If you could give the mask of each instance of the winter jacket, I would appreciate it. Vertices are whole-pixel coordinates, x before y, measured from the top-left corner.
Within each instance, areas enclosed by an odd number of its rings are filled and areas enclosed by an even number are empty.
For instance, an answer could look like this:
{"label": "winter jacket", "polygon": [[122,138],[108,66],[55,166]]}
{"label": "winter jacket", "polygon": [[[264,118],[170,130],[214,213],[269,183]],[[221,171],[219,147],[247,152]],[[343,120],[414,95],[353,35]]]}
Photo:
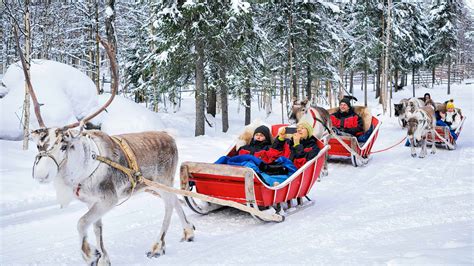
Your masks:
{"label": "winter jacket", "polygon": [[252,155],[256,157],[265,161],[266,156],[266,152],[267,152],[269,148],[271,143],[267,141],[262,141],[264,142],[253,140],[252,140],[250,144],[240,147],[238,151],[238,155]]}
{"label": "winter jacket", "polygon": [[442,119],[450,128],[450,129],[455,130],[458,128],[461,122],[461,116],[456,109],[452,112],[446,112],[445,117],[446,118]]}
{"label": "winter jacket", "polygon": [[279,140],[278,136],[275,140],[273,145],[271,149],[281,152],[283,156],[291,160],[298,169],[308,161],[314,158],[318,154],[320,150],[317,144],[317,140],[313,135],[309,138],[300,140],[300,144],[295,145],[292,139]]}
{"label": "winter jacket", "polygon": [[361,117],[354,112],[353,108],[350,108],[348,112],[344,112],[344,113],[339,110],[330,116],[333,126],[341,131],[348,133],[354,136],[360,136],[364,133],[363,128],[363,122]]}

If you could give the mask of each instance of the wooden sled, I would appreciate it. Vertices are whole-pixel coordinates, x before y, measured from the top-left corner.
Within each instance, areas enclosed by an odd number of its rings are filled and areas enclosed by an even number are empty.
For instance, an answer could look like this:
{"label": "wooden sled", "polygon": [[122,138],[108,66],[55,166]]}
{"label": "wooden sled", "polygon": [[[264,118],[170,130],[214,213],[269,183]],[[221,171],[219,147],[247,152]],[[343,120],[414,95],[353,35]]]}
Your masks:
{"label": "wooden sled", "polygon": [[[371,115],[367,107],[360,106],[354,106],[354,111],[363,119],[364,125],[364,133],[371,127],[373,128],[371,135],[365,143],[359,143],[356,137],[350,136],[340,136],[333,134],[329,135],[328,143],[331,147],[328,153],[329,156],[335,156],[351,158],[352,165],[356,167],[358,166],[367,164],[373,146],[378,136],[381,123],[377,118]],[[328,113],[332,114],[336,112],[337,108],[328,109]]]}
{"label": "wooden sled", "polygon": [[[198,201],[188,195],[184,197],[186,204],[190,209],[199,214],[207,214],[224,206],[236,207],[235,203],[252,209],[237,208],[250,213],[253,217],[259,220],[280,222],[284,220],[284,217],[314,204],[307,196],[314,184],[319,178],[329,147],[321,142],[321,150],[316,157],[309,161],[283,182],[276,186],[270,186],[263,182],[253,169],[244,167],[198,162],[183,162],[180,169],[181,189],[203,195],[212,199],[220,199],[220,203],[213,203],[205,198],[198,198],[206,202]],[[226,155],[230,156],[236,154],[235,144]],[[276,125],[271,129],[279,127],[283,125]]]}
{"label": "wooden sled", "polygon": [[[451,136],[450,130],[448,126],[436,126],[435,129],[435,145],[438,145],[444,147],[449,150],[455,150],[457,146],[456,141],[452,135]],[[461,115],[461,122],[459,126],[455,131],[455,133],[458,137],[459,138],[460,133],[461,133],[464,122],[466,119],[466,117]],[[428,140],[433,139],[429,135]]]}

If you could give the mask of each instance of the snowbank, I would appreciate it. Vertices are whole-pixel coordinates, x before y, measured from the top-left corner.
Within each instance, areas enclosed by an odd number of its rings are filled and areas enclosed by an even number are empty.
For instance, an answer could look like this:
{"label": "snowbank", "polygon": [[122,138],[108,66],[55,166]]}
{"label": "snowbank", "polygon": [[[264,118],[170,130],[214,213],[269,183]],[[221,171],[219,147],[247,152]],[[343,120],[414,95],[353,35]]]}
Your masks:
{"label": "snowbank", "polygon": [[[97,98],[95,85],[89,77],[77,69],[67,65],[58,62],[46,60],[33,60],[31,67],[31,81],[39,103],[42,104],[41,109],[42,116],[46,125],[51,127],[56,126],[62,126],[75,121],[85,116],[89,111],[97,106]],[[3,78],[2,83],[6,86],[6,96],[0,100],[0,108],[2,111],[0,115],[0,138],[13,140],[20,139],[22,135],[21,125],[22,109],[24,98],[24,80],[23,71],[19,62],[17,62],[9,67]],[[38,128],[38,123],[34,114],[33,105],[31,104],[30,128]]]}

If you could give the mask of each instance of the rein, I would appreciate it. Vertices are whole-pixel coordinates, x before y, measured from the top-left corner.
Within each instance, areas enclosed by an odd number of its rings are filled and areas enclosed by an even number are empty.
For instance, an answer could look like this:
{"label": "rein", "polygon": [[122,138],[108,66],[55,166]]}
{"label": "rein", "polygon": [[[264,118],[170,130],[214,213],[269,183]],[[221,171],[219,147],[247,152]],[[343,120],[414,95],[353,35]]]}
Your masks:
{"label": "rein", "polygon": [[406,135],[402,140],[391,146],[387,148],[380,150],[376,151],[372,151],[370,152],[371,154],[376,153],[377,153],[389,150],[402,143],[407,137]]}
{"label": "rein", "polygon": [[309,110],[312,116],[315,121],[313,123],[313,128],[315,127],[316,123],[316,121],[320,122],[323,126],[328,132],[332,132],[330,130],[323,121],[318,118],[317,117],[315,113],[313,108],[310,108]]}

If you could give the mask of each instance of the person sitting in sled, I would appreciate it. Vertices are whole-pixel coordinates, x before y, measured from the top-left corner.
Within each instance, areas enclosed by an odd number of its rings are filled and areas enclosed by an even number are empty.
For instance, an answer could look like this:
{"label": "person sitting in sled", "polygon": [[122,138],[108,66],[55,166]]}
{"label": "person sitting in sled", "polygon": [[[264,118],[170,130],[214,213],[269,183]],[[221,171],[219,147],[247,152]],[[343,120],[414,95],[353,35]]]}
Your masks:
{"label": "person sitting in sled", "polygon": [[333,130],[336,134],[341,135],[347,135],[349,134],[356,137],[360,137],[364,134],[363,125],[363,120],[359,115],[355,113],[353,107],[351,106],[350,99],[344,96],[340,101],[338,110],[330,116],[333,126]]}
{"label": "person sitting in sled", "polygon": [[269,128],[263,125],[256,128],[253,134],[253,137],[250,143],[247,145],[240,147],[238,151],[237,150],[238,155],[253,155],[258,158],[264,157],[266,153],[272,145],[272,139]]}
{"label": "person sitting in sled", "polygon": [[291,160],[298,169],[308,161],[314,158],[318,154],[320,150],[317,144],[317,139],[313,135],[313,128],[307,121],[302,121],[297,124],[297,130],[290,139],[285,138],[286,131],[285,127],[280,128],[278,135],[273,144],[272,149],[276,150],[281,151],[283,156]]}
{"label": "person sitting in sled", "polygon": [[441,111],[437,112],[437,120],[436,125],[439,126],[448,126],[451,134],[454,139],[457,140],[457,135],[454,131],[460,126],[461,120],[461,116],[455,108],[454,103],[450,101],[446,103],[446,112]]}

